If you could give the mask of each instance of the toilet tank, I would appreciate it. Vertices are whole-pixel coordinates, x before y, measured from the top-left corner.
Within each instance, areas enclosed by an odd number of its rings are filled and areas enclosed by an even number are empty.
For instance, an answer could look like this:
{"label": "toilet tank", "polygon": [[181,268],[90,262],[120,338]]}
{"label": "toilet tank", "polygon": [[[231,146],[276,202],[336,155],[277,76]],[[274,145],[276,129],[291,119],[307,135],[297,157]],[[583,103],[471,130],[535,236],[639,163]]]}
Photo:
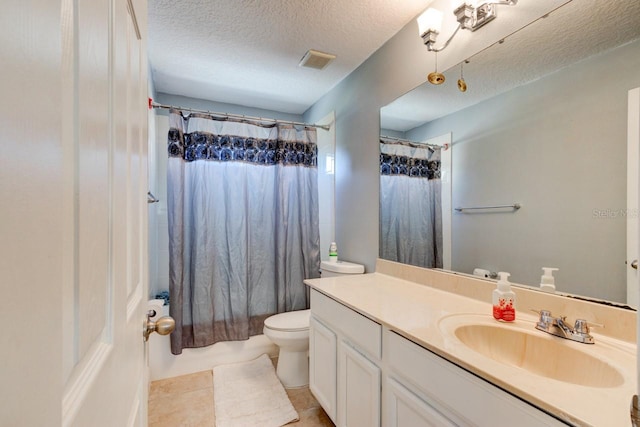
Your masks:
{"label": "toilet tank", "polygon": [[320,266],[321,278],[334,277],[346,275],[356,274],[360,274],[364,273],[364,265],[343,261],[332,262],[328,261],[322,261]]}

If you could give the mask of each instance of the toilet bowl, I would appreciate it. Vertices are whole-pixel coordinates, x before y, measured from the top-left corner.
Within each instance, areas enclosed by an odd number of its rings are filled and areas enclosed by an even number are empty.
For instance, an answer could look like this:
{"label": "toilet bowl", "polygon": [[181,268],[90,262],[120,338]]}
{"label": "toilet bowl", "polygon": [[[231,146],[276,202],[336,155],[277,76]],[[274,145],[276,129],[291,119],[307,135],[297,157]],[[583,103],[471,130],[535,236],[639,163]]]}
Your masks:
{"label": "toilet bowl", "polygon": [[[309,340],[309,329],[310,309],[282,313],[271,316],[265,320],[263,332],[271,341],[279,347],[279,355],[276,373],[285,388],[294,388],[307,386],[309,382],[309,362],[308,358]],[[360,274],[364,272],[364,266],[341,261],[337,262],[322,261],[321,266],[321,274],[322,278],[354,274]]]}
{"label": "toilet bowl", "polygon": [[308,385],[308,370],[309,326],[310,310],[300,310],[278,314],[270,317],[265,320],[263,332],[271,341],[279,347],[279,354],[276,373],[285,388],[294,388]]}

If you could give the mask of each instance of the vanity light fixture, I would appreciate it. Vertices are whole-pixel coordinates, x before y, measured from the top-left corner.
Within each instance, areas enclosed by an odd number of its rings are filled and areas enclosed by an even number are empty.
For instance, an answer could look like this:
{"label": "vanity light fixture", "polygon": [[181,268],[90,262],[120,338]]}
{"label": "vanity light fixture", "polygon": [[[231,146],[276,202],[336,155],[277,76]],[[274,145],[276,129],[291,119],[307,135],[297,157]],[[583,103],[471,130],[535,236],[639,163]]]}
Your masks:
{"label": "vanity light fixture", "polygon": [[455,8],[453,12],[458,22],[458,26],[446,42],[440,47],[435,46],[436,40],[441,29],[443,13],[433,8],[429,8],[421,15],[417,18],[419,29],[419,33],[423,40],[429,51],[439,52],[446,48],[461,28],[474,31],[496,18],[497,14],[497,5],[507,5],[512,6],[517,4],[517,0],[500,0],[498,1],[481,3],[477,5],[470,4],[466,2]]}

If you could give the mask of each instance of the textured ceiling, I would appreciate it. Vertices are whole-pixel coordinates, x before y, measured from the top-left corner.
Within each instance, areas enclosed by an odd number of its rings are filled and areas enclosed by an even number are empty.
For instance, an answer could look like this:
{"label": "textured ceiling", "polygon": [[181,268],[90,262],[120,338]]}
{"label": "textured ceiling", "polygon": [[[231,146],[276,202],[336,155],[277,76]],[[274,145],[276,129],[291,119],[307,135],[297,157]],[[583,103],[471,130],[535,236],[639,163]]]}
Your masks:
{"label": "textured ceiling", "polygon": [[[149,4],[149,55],[156,91],[273,110],[301,114],[363,62],[389,39],[430,4],[432,0],[195,0],[181,2],[173,0],[151,0]],[[298,67],[298,62],[309,48],[335,54],[337,58],[323,70]]]}
{"label": "textured ceiling", "polygon": [[[401,97],[381,110],[381,128],[406,131],[437,118],[450,114],[494,96],[542,77],[576,62],[639,38],[640,34],[640,0],[573,0],[545,18],[538,21],[506,39],[503,44],[497,44],[471,58],[469,64],[464,65],[464,77],[469,87],[467,92],[459,93],[456,82],[460,74],[460,65],[445,72],[446,82],[441,86],[434,86],[426,83]],[[499,19],[490,25],[497,25]]]}

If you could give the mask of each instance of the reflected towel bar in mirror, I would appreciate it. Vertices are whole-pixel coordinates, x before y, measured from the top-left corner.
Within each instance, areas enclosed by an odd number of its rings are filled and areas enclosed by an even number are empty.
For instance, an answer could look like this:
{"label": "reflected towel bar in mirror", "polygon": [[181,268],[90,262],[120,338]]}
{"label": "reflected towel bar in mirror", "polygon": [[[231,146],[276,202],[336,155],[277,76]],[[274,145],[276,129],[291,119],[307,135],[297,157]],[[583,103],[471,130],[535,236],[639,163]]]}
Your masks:
{"label": "reflected towel bar in mirror", "polygon": [[473,207],[459,207],[455,208],[456,211],[461,212],[465,210],[484,210],[491,209],[510,208],[514,210],[514,211],[520,209],[521,205],[518,203],[513,203],[515,204],[507,205],[483,206]]}

